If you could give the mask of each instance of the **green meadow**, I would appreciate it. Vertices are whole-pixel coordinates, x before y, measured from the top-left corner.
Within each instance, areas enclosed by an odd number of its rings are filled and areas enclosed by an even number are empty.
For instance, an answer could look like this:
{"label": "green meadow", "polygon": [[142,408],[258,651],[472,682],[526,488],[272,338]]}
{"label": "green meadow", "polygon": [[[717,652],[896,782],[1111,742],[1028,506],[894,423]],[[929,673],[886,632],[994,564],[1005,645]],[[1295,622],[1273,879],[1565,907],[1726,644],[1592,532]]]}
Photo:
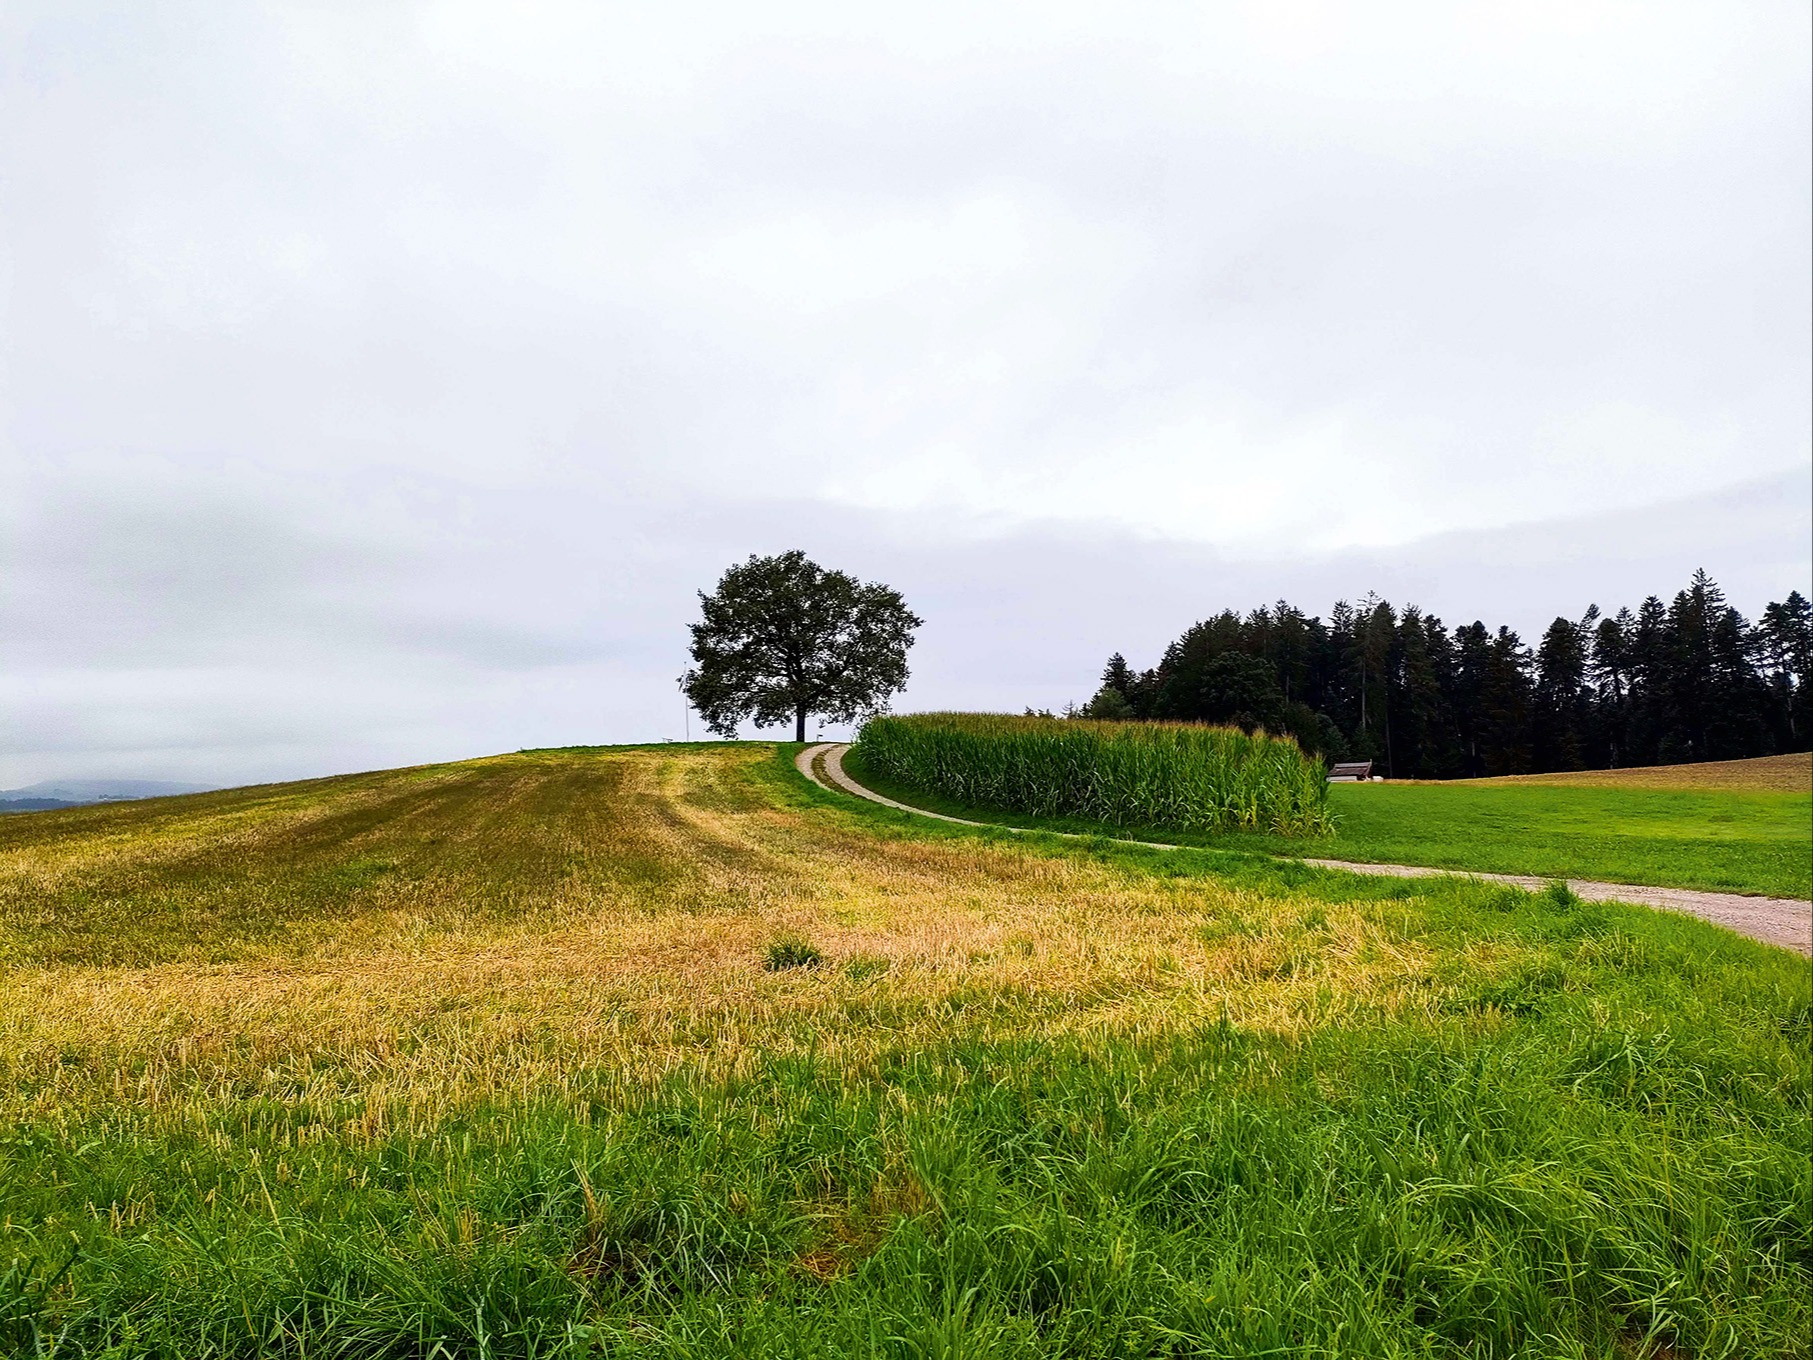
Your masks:
{"label": "green meadow", "polygon": [[1339,1357],[1643,1357],[1805,1355],[1813,1323],[1813,990],[1806,961],[1683,916],[1455,879],[1385,880],[1212,848],[1171,853],[953,829],[817,789],[792,770],[793,746],[714,745],[531,752],[456,764],[0,820],[0,1354],[67,1357]]}
{"label": "green meadow", "polygon": [[1330,857],[1742,892],[1807,899],[1813,892],[1813,798],[1803,794],[1489,784],[1394,784],[1332,786],[1337,827]]}
{"label": "green meadow", "polygon": [[1308,839],[1239,831],[1204,834],[1161,823],[1115,827],[1084,819],[1034,818],[997,805],[957,802],[873,770],[858,747],[845,760],[853,776],[900,801],[929,809],[1022,826],[1181,841],[1229,850],[1617,882],[1801,898],[1813,897],[1813,793],[1769,790],[1546,783],[1509,780],[1343,784],[1328,787],[1333,833]]}

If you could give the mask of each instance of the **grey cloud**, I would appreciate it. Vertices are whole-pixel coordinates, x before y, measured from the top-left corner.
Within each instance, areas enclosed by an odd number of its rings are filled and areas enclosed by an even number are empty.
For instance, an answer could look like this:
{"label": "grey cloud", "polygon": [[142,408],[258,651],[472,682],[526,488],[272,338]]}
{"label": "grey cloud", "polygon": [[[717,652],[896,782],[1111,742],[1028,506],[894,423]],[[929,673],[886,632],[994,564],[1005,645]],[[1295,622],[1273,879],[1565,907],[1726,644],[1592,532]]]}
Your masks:
{"label": "grey cloud", "polygon": [[[12,694],[4,776],[13,784],[40,770],[93,770],[100,759],[114,772],[250,779],[583,740],[678,737],[684,728],[672,678],[682,669],[695,592],[743,553],[801,546],[825,562],[898,586],[926,620],[902,707],[1057,705],[1087,696],[1105,655],[1118,649],[1145,665],[1187,624],[1224,608],[1247,609],[1283,596],[1316,612],[1370,590],[1460,621],[1507,622],[1532,639],[1556,612],[1576,615],[1591,601],[1610,608],[1678,588],[1696,566],[1708,566],[1747,613],[1808,579],[1813,489],[1800,473],[1639,514],[1616,511],[1477,534],[1437,536],[1404,549],[1231,558],[1208,547],[1059,524],[1008,531],[927,513],[854,512],[820,501],[592,499],[563,506],[494,506],[490,540],[469,545],[464,558],[424,553],[402,567],[387,561],[372,585],[386,613],[284,614],[265,635],[248,628],[232,663],[177,665],[162,645],[101,668],[82,655],[13,674],[31,685]],[[486,613],[512,601],[550,623],[548,634],[486,623]],[[455,579],[484,582],[491,594],[461,620]],[[177,633],[173,652],[206,650]],[[294,635],[310,629],[310,648],[298,652]]]}
{"label": "grey cloud", "polygon": [[1609,610],[1680,589],[1698,566],[1712,570],[1736,605],[1754,618],[1765,603],[1813,580],[1813,479],[1802,472],[1757,481],[1712,498],[1694,498],[1637,513],[1613,510],[1477,533],[1439,535],[1389,551],[1281,552],[1265,560],[1229,556],[1199,545],[1050,527],[1043,531],[956,541],[922,521],[855,520],[843,531],[809,519],[806,542],[899,584],[929,622],[915,656],[909,707],[1056,705],[1085,698],[1108,654],[1120,650],[1138,665],[1154,664],[1164,645],[1191,623],[1230,607],[1242,612],[1283,598],[1324,617],[1335,601],[1374,591],[1400,605],[1414,603],[1456,625],[1477,619],[1511,626],[1532,642],[1558,613],[1576,618],[1591,602]]}
{"label": "grey cloud", "polygon": [[896,15],[814,6],[493,10],[427,3],[405,8],[19,5],[0,12],[0,254],[10,272],[0,344],[1,784],[48,776],[263,777],[572,740],[680,735],[674,688],[696,590],[745,553],[795,546],[901,588],[928,619],[905,704],[1021,706],[1083,697],[1108,650],[1145,659],[1196,616],[1286,596],[1312,609],[1367,590],[1536,632],[1553,612],[1632,601],[1707,565],[1747,610],[1808,580],[1810,169],[1808,14],[1771,2],[1709,10],[1416,6],[1324,12],[1307,25],[1279,6],[1040,12],[969,6]]}
{"label": "grey cloud", "polygon": [[197,481],[116,462],[108,472],[48,486],[10,533],[0,610],[13,666],[142,668],[287,660],[305,666],[338,655],[398,654],[456,664],[505,668],[599,660],[610,653],[609,641],[583,634],[584,615],[531,621],[532,607],[495,589],[498,567],[444,527],[375,515],[350,486],[337,495],[244,471]]}

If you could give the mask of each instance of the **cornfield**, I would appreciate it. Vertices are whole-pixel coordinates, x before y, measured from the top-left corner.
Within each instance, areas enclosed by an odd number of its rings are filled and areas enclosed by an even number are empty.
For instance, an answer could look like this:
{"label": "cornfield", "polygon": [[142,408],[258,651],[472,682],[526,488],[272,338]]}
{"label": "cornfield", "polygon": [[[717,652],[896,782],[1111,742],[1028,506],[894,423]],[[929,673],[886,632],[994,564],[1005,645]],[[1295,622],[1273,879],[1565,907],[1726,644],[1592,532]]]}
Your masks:
{"label": "cornfield", "polygon": [[1139,825],[1197,830],[1257,830],[1286,835],[1321,835],[1332,830],[1325,770],[1320,760],[1303,752],[1293,739],[1229,728],[1184,724],[1066,720],[986,714],[931,713],[873,718],[862,728],[857,749],[865,767],[893,780],[966,803],[1041,816],[1086,818],[1118,826]]}

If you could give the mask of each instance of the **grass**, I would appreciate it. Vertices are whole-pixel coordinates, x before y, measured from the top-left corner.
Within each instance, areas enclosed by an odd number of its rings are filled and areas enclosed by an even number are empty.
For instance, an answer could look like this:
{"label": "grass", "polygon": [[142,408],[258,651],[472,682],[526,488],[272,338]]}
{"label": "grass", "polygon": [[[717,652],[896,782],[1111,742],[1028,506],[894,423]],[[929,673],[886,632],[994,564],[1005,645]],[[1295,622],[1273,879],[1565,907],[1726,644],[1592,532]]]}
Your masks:
{"label": "grass", "polygon": [[1337,832],[1330,844],[1330,857],[1731,891],[1806,899],[1813,894],[1813,801],[1808,795],[1591,786],[1485,784],[1447,787],[1429,784],[1352,786],[1336,791]]}
{"label": "grass", "polygon": [[1284,835],[1314,835],[1328,830],[1326,770],[1321,761],[1304,753],[1291,738],[1195,724],[1103,722],[967,713],[927,713],[871,718],[857,741],[867,765],[902,783],[963,801],[1009,808],[1035,816],[1077,816],[1113,825],[1163,824],[1198,831],[1249,829]]}
{"label": "grass", "polygon": [[[1448,879],[1380,881],[1250,855],[982,836],[819,792],[789,768],[793,749],[724,744],[703,749],[558,752],[0,820],[0,1353],[28,1356],[1131,1356],[1135,1355],[1628,1356],[1804,1354],[1813,1318],[1810,977],[1803,961],[1685,917]],[[771,947],[788,941],[817,953],[819,966],[769,968]]]}
{"label": "grass", "polygon": [[786,936],[771,942],[765,952],[765,963],[770,972],[790,968],[816,968],[823,963],[823,954],[809,942],[792,936]]}
{"label": "grass", "polygon": [[1813,895],[1813,797],[1807,794],[1623,783],[1555,785],[1517,780],[1330,785],[1333,834],[1312,841],[1242,832],[1202,834],[1163,825],[1111,828],[1084,819],[1034,818],[1007,809],[966,804],[926,793],[874,770],[855,748],[844,757],[847,770],[869,787],[905,803],[946,813],[1028,827],[1184,842],[1227,850],[1506,873],[1585,879],[1807,899]]}

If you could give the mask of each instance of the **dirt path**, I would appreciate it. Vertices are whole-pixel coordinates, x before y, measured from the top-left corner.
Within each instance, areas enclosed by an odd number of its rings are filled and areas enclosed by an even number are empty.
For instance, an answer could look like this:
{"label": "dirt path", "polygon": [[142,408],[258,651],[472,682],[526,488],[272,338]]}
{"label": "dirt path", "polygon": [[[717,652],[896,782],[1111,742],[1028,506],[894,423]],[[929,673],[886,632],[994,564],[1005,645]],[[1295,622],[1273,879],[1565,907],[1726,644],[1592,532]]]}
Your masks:
{"label": "dirt path", "polygon": [[[1761,941],[1813,956],[1813,903],[1799,900],[1569,879],[1568,887],[1585,900],[1626,902],[1688,913]],[[813,782],[896,809],[959,825],[1028,834],[1027,829],[964,819],[922,809],[892,800],[861,786],[844,771],[842,762],[848,743],[822,743],[803,750],[795,761],[802,773]],[[1415,877],[1453,874],[1541,889],[1547,880],[1535,877],[1307,858],[1302,861],[1313,866],[1376,875]],[[1190,848],[1164,843],[1136,841],[1129,844],[1158,849]],[[1038,832],[1030,833],[1089,839],[1073,833]]]}

